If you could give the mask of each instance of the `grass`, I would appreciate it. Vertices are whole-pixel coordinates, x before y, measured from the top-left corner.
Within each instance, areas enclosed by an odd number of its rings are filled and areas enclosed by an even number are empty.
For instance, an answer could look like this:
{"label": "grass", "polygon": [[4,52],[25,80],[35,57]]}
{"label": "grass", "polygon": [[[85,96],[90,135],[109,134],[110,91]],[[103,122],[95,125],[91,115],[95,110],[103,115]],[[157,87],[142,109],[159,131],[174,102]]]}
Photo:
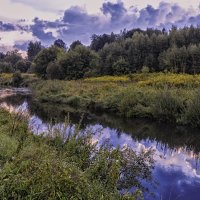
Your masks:
{"label": "grass", "polygon": [[[0,86],[16,86],[14,85],[13,84],[13,74],[11,73],[0,73]],[[30,74],[22,73],[21,76],[23,81],[22,82],[20,86],[25,87],[23,86],[28,86],[29,84],[30,83],[34,81],[34,82],[38,80],[37,76],[34,74]]]}
{"label": "grass", "polygon": [[200,75],[179,74],[169,73],[135,73],[137,74],[132,74],[125,76],[107,76],[92,78],[87,78],[83,80],[86,82],[96,83],[99,82],[122,82],[127,83],[132,82],[130,83],[135,83],[139,86],[143,87],[148,86],[158,87],[162,87],[167,85],[171,87],[196,87],[200,86]]}
{"label": "grass", "polygon": [[[55,129],[50,132],[46,132],[42,135],[38,136],[33,135],[28,129],[26,119],[16,114],[14,115],[0,109],[0,199],[37,199],[35,200],[46,199],[54,200],[61,199],[65,200],[72,199],[100,199],[133,200],[142,198],[143,192],[147,190],[143,185],[144,181],[152,182],[151,172],[154,162],[152,158],[152,151],[142,152],[137,154],[131,149],[125,149],[113,148],[108,144],[99,145],[92,142],[92,137],[93,133],[89,132],[84,132],[79,129],[80,125],[76,125],[74,132],[64,132],[71,123],[66,119],[63,129]],[[130,194],[130,188],[135,188],[134,192]],[[122,188],[126,192],[122,194],[119,192]],[[18,124],[13,128],[13,124]]]}
{"label": "grass", "polygon": [[129,118],[150,118],[159,121],[163,121],[173,123],[198,127],[200,126],[198,109],[194,108],[199,105],[197,100],[198,96],[196,95],[200,89],[200,75],[177,74],[167,73],[141,73],[139,74],[133,74],[126,76],[117,76],[115,77],[109,76],[93,78],[89,78],[75,81],[42,80],[32,84],[31,86],[35,95],[40,101],[66,104],[71,106],[98,111],[114,112],[118,115]]}

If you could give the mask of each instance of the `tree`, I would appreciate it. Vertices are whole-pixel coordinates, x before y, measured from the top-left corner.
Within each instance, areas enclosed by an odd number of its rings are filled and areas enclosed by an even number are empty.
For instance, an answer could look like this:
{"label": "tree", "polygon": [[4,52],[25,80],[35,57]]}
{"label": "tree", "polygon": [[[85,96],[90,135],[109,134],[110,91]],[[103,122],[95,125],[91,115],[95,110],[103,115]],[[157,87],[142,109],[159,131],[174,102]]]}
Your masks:
{"label": "tree", "polygon": [[5,54],[2,52],[0,52],[0,60],[3,60],[5,58]]}
{"label": "tree", "polygon": [[59,64],[63,69],[64,74],[66,79],[78,79],[83,78],[86,73],[95,69],[97,69],[99,62],[99,58],[97,54],[95,52],[84,46],[77,46],[75,49],[68,52],[67,52],[63,58],[59,60]]}
{"label": "tree", "polygon": [[28,59],[31,63],[37,55],[43,48],[41,44],[41,42],[35,41],[37,42],[33,42],[31,41],[28,46],[27,55],[28,55]]}
{"label": "tree", "polygon": [[0,73],[10,73],[14,72],[14,68],[12,67],[11,63],[5,62],[0,62]]}
{"label": "tree", "polygon": [[64,51],[63,49],[56,46],[51,46],[51,47],[44,49],[36,56],[32,64],[35,71],[38,75],[44,78],[46,78],[47,72],[47,67],[49,64],[50,63],[56,61],[59,57],[60,56],[61,58],[63,54],[64,56]]}
{"label": "tree", "polygon": [[46,74],[47,72],[47,78],[50,79],[64,79],[64,75],[62,67],[57,63],[55,62],[50,62],[47,67]]}
{"label": "tree", "polygon": [[167,69],[173,72],[180,72],[185,73],[187,69],[188,52],[187,48],[185,46],[180,48],[178,48],[175,46],[171,48],[170,48],[166,51],[161,54],[159,58],[160,62],[160,68],[165,69]]}
{"label": "tree", "polygon": [[199,73],[200,71],[200,45],[190,45],[188,48],[188,53],[189,55],[187,64],[190,68],[189,72],[192,73]]}
{"label": "tree", "polygon": [[66,49],[66,45],[64,41],[60,39],[56,39],[58,40],[55,40],[54,45],[60,48]]}
{"label": "tree", "polygon": [[128,62],[125,61],[125,59],[121,58],[119,60],[114,63],[112,67],[113,71],[113,74],[116,75],[126,74],[130,73],[130,68]]}
{"label": "tree", "polygon": [[22,60],[22,56],[21,55],[18,51],[19,50],[12,50],[14,51],[10,51],[6,53],[4,60],[5,62],[9,63],[14,67],[16,63],[20,60]]}
{"label": "tree", "polygon": [[23,80],[21,76],[21,73],[20,72],[16,72],[13,74],[12,81],[12,85],[15,87],[19,87]]}
{"label": "tree", "polygon": [[113,33],[111,33],[111,35],[106,34],[100,35],[95,35],[97,34],[92,35],[91,39],[92,41],[91,40],[91,44],[90,46],[92,50],[98,51],[103,48],[105,44],[109,44],[115,41],[116,41],[117,36]]}
{"label": "tree", "polygon": [[103,49],[99,51],[99,53],[101,60],[101,66],[100,73],[103,74],[108,75],[112,75],[116,72],[113,71],[113,67],[114,63],[122,58],[123,58],[125,61],[127,57],[127,53],[124,46],[124,43],[120,42],[114,42],[110,44],[106,44],[103,48]]}
{"label": "tree", "polygon": [[19,72],[26,73],[27,72],[31,65],[31,62],[27,60],[22,59],[24,60],[19,60],[15,65],[15,67],[16,71],[21,71]]}
{"label": "tree", "polygon": [[78,40],[73,42],[72,43],[70,46],[70,50],[74,50],[77,46],[82,46],[83,44]]}

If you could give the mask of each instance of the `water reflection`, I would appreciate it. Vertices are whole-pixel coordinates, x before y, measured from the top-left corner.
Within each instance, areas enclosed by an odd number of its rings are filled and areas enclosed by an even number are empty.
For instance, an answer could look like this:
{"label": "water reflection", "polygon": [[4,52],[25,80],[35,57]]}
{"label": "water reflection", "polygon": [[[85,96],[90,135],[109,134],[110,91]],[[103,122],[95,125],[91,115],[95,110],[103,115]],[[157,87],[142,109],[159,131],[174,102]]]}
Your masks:
{"label": "water reflection", "polygon": [[[82,128],[92,130],[98,133],[93,138],[94,141],[104,142],[107,138],[115,146],[123,146],[128,145],[136,151],[143,149],[153,148],[155,152],[156,167],[153,173],[154,177],[158,180],[159,185],[155,192],[156,197],[146,196],[146,199],[187,199],[195,200],[199,199],[200,193],[200,167],[199,163],[200,141],[200,130],[183,127],[176,127],[160,124],[145,120],[124,120],[104,113],[92,114],[86,111],[82,124]],[[55,125],[61,125],[66,115],[70,112],[70,118],[73,123],[78,123],[83,112],[69,107],[58,105],[53,105],[44,103],[40,103],[31,99],[29,92],[21,90],[18,93],[15,89],[13,96],[9,91],[6,95],[0,90],[0,104],[10,110],[22,109],[28,113],[30,127],[37,135],[49,129],[50,122]],[[98,134],[100,132],[103,134]]]}

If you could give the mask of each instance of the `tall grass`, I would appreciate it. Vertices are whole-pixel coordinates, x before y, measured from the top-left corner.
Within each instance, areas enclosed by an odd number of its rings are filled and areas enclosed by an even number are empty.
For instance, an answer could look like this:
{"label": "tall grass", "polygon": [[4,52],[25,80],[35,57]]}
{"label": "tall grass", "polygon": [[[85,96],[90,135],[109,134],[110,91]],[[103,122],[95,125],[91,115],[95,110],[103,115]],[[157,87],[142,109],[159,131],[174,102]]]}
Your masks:
{"label": "tall grass", "polygon": [[[0,174],[0,199],[53,199],[106,199],[110,200],[115,199],[138,199],[142,198],[142,193],[148,189],[143,184],[144,181],[152,181],[151,172],[154,162],[152,158],[152,150],[137,154],[132,150],[128,148],[121,149],[113,147],[107,143],[99,145],[92,140],[93,133],[80,130],[80,125],[76,125],[71,131],[66,132],[68,126],[71,126],[68,119],[64,126],[49,129],[50,131],[39,136],[35,136],[27,130],[27,124],[21,121],[17,126],[13,134],[9,134],[10,118],[8,112],[2,111],[0,113],[0,122],[2,141],[0,144],[0,161],[1,165]],[[130,188],[135,188],[134,192],[130,194]],[[125,193],[119,192],[123,189]]]}
{"label": "tall grass", "polygon": [[178,95],[176,95],[166,88],[162,91],[158,92],[154,101],[155,101],[152,107],[152,109],[153,117],[159,120],[160,121],[165,121],[174,122],[172,123],[178,122],[179,117],[180,118],[183,111],[183,102],[181,102],[181,100]]}
{"label": "tall grass", "polygon": [[132,74],[131,76],[113,77],[109,76],[96,78],[92,78],[76,81],[41,81],[33,85],[32,86],[35,95],[39,100],[44,101],[60,103],[85,109],[101,110],[109,112],[113,112],[124,117],[138,117],[153,118],[159,121],[164,121],[195,126],[200,126],[197,120],[190,121],[188,114],[187,118],[184,110],[188,110],[187,112],[196,112],[196,119],[199,116],[198,109],[193,108],[193,111],[188,111],[192,109],[192,104],[194,103],[193,107],[197,106],[197,105],[192,98],[200,88],[200,75],[193,75],[165,73],[142,73],[140,74]]}
{"label": "tall grass", "polygon": [[186,106],[185,111],[183,117],[183,121],[185,124],[189,124],[195,127],[200,127],[200,91],[197,91],[187,103],[187,108]]}

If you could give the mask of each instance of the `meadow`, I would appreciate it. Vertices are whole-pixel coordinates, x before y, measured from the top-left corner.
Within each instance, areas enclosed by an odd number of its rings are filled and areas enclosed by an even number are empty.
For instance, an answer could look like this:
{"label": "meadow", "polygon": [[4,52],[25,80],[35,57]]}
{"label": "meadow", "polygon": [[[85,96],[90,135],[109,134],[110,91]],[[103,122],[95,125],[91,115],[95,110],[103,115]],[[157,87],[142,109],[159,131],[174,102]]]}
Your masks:
{"label": "meadow", "polygon": [[111,76],[88,78],[80,80],[72,81],[48,80],[41,80],[30,84],[34,94],[37,99],[43,102],[49,102],[65,104],[75,107],[94,110],[95,111],[101,111],[112,112],[126,118],[146,118],[183,125],[188,125],[196,127],[200,127],[200,75],[179,74],[167,73],[139,73],[137,74],[132,74],[125,76]]}

